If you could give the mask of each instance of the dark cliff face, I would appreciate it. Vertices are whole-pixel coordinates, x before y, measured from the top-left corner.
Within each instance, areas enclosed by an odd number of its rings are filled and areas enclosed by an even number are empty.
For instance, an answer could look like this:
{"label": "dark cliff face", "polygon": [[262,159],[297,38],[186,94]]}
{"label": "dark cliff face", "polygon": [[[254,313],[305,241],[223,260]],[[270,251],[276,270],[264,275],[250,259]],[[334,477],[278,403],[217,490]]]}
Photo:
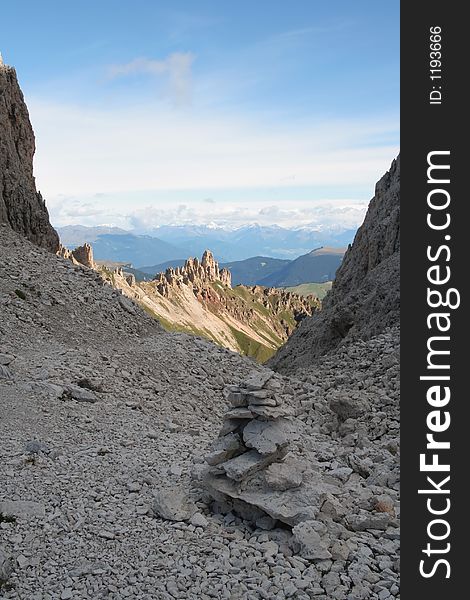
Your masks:
{"label": "dark cliff face", "polygon": [[39,246],[55,252],[59,247],[58,235],[50,223],[48,213],[42,196],[37,192],[33,175],[33,158],[35,150],[35,140],[26,105],[13,68],[0,64],[0,221],[8,224],[11,228]]}
{"label": "dark cliff face", "polygon": [[346,336],[365,340],[399,323],[400,299],[400,157],[392,162],[390,169],[376,185],[375,194],[370,203],[364,222],[357,232],[353,244],[348,248],[331,290],[326,296],[322,311],[305,320],[271,361],[271,366],[281,371],[287,371],[306,366],[314,359],[334,349]]}

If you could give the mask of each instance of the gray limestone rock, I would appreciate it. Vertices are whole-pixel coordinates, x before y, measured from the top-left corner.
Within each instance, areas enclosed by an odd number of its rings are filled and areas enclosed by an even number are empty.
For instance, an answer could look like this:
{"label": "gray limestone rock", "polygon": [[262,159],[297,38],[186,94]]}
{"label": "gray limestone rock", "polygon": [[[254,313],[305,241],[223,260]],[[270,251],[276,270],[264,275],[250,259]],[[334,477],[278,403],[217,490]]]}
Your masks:
{"label": "gray limestone rock", "polygon": [[13,568],[13,562],[11,558],[0,545],[0,590],[4,583],[6,583],[10,576],[12,572]]}
{"label": "gray limestone rock", "polygon": [[204,457],[207,463],[212,466],[217,465],[224,462],[240,453],[244,449],[239,435],[230,433],[223,437],[217,438],[210,448],[209,453]]}
{"label": "gray limestone rock", "polygon": [[274,374],[273,371],[265,370],[261,372],[254,373],[249,377],[243,381],[243,387],[249,390],[260,390],[264,387]]}
{"label": "gray limestone rock", "polygon": [[27,442],[25,446],[25,452],[29,454],[49,453],[50,449],[47,444],[44,443],[36,440],[32,440],[32,441]]}
{"label": "gray limestone rock", "polygon": [[66,392],[70,397],[79,402],[86,402],[93,403],[98,401],[96,394],[91,390],[74,385],[68,385],[66,388]]}
{"label": "gray limestone rock", "polygon": [[0,364],[0,379],[8,380],[12,380],[13,378],[11,371],[8,366]]}
{"label": "gray limestone rock", "polygon": [[343,506],[339,500],[331,493],[325,493],[322,499],[321,513],[326,516],[334,520],[341,520],[347,514],[347,510]]}
{"label": "gray limestone rock", "polygon": [[266,469],[265,476],[266,483],[274,490],[283,491],[299,487],[302,483],[302,470],[290,460],[289,462],[277,463],[273,463]]}
{"label": "gray limestone rock", "polygon": [[292,526],[306,520],[316,519],[326,493],[336,494],[341,491],[338,487],[325,481],[319,473],[311,472],[304,472],[304,480],[301,486],[283,491],[274,490],[266,484],[265,474],[262,470],[253,474],[249,480],[235,481],[226,477],[214,476],[208,473],[205,478],[205,485],[214,495],[222,494],[226,497],[239,499],[263,511],[275,519]]}
{"label": "gray limestone rock", "polygon": [[186,492],[183,488],[177,487],[175,488],[167,488],[159,490],[155,493],[152,505],[152,510],[155,515],[169,521],[184,521],[189,520],[196,511],[195,505],[190,501]]}
{"label": "gray limestone rock", "polygon": [[251,405],[255,405],[276,406],[280,404],[280,402],[274,395],[274,394],[265,390],[260,390],[256,391],[247,393],[247,403]]}
{"label": "gray limestone rock", "polygon": [[286,419],[278,419],[274,421],[265,421],[254,419],[245,426],[243,433],[243,438],[245,445],[249,448],[253,448],[263,455],[272,454],[278,450],[286,447],[289,442],[300,435],[296,432],[292,422]]}
{"label": "gray limestone rock", "polygon": [[351,552],[349,547],[346,542],[341,540],[336,540],[332,545],[329,550],[331,554],[332,560],[340,560],[344,561],[348,560],[349,556]]}
{"label": "gray limestone rock", "polygon": [[232,408],[227,411],[224,416],[224,420],[239,419],[252,419],[254,415],[248,408],[242,407],[238,407],[236,408]]}
{"label": "gray limestone rock", "polygon": [[209,525],[207,520],[202,513],[198,512],[192,515],[190,519],[190,524],[194,526],[195,527],[200,527],[205,528]]}
{"label": "gray limestone rock", "polygon": [[326,536],[322,537],[318,531],[318,522],[313,520],[305,521],[295,526],[292,531],[293,532],[294,540],[300,545],[300,555],[304,558],[310,560],[325,560],[331,558],[331,554],[328,549],[331,541]]}
{"label": "gray limestone rock", "polygon": [[246,396],[245,394],[240,392],[241,391],[230,391],[227,395],[227,401],[234,407],[243,407],[247,406],[247,401]]}
{"label": "gray limestone rock", "polygon": [[254,414],[267,419],[276,419],[280,417],[286,417],[291,415],[291,411],[287,408],[280,406],[275,406],[259,405],[249,404],[248,409]]}
{"label": "gray limestone rock", "polygon": [[346,519],[348,526],[354,531],[364,531],[369,529],[380,530],[386,530],[391,522],[391,516],[387,513],[372,513],[365,511],[360,511],[359,514],[353,515],[349,515]]}
{"label": "gray limestone rock", "polygon": [[[263,389],[259,389],[261,390],[254,390],[245,392],[251,397],[249,399],[254,398],[261,401],[262,400],[272,396],[272,394],[269,390]],[[261,404],[264,402],[257,402]],[[252,403],[256,403],[256,402],[252,402]]]}
{"label": "gray limestone rock", "polygon": [[263,455],[254,450],[249,451],[229,460],[221,465],[228,477],[236,481],[240,481],[243,479],[264,468],[279,457],[278,453],[267,455]]}
{"label": "gray limestone rock", "polygon": [[370,410],[370,404],[365,398],[352,397],[345,394],[337,394],[330,401],[330,409],[334,412],[343,420],[350,419],[355,419],[361,416]]}

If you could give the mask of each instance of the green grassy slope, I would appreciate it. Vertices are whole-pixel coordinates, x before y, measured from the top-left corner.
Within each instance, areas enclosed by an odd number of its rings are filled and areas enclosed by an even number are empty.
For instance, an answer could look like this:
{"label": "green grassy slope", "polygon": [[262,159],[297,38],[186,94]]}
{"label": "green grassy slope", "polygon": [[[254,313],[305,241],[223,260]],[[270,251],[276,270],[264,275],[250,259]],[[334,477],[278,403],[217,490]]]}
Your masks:
{"label": "green grassy slope", "polygon": [[331,289],[332,283],[333,282],[329,281],[324,283],[307,283],[285,288],[288,291],[304,296],[312,294],[319,298],[320,300],[324,298],[327,292]]}

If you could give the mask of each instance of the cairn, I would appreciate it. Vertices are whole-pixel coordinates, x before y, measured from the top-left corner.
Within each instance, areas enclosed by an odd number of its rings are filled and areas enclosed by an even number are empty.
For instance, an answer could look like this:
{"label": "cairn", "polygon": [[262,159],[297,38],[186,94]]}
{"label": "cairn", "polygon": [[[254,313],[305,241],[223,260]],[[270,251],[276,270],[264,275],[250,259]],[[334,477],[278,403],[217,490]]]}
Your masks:
{"label": "cairn", "polygon": [[270,509],[270,500],[277,501],[284,492],[300,486],[302,482],[302,471],[295,465],[284,461],[290,450],[291,443],[299,438],[299,430],[288,407],[284,403],[284,387],[283,380],[271,371],[257,372],[238,386],[229,386],[226,390],[226,396],[230,406],[224,417],[222,429],[205,458],[206,464],[204,479],[206,487],[214,500],[227,502],[229,507],[248,519],[251,511],[254,521],[267,514],[273,518],[282,520],[282,516],[276,508]]}

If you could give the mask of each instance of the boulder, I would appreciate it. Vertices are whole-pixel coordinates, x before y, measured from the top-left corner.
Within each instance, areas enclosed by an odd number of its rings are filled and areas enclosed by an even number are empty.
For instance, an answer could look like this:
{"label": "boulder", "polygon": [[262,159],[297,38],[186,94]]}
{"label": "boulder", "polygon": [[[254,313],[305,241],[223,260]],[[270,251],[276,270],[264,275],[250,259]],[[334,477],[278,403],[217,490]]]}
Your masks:
{"label": "boulder", "polygon": [[264,387],[274,374],[272,371],[265,370],[261,372],[253,374],[243,382],[243,387],[249,390],[260,390]]}
{"label": "boulder", "polygon": [[86,388],[81,387],[76,385],[71,384],[66,387],[66,394],[75,400],[79,402],[83,402],[94,403],[98,401],[98,399],[94,392]]}
{"label": "boulder", "polygon": [[334,397],[330,400],[330,409],[339,416],[341,420],[351,419],[355,419],[361,416],[370,410],[370,403],[364,398],[352,397],[345,394],[341,394]]}

